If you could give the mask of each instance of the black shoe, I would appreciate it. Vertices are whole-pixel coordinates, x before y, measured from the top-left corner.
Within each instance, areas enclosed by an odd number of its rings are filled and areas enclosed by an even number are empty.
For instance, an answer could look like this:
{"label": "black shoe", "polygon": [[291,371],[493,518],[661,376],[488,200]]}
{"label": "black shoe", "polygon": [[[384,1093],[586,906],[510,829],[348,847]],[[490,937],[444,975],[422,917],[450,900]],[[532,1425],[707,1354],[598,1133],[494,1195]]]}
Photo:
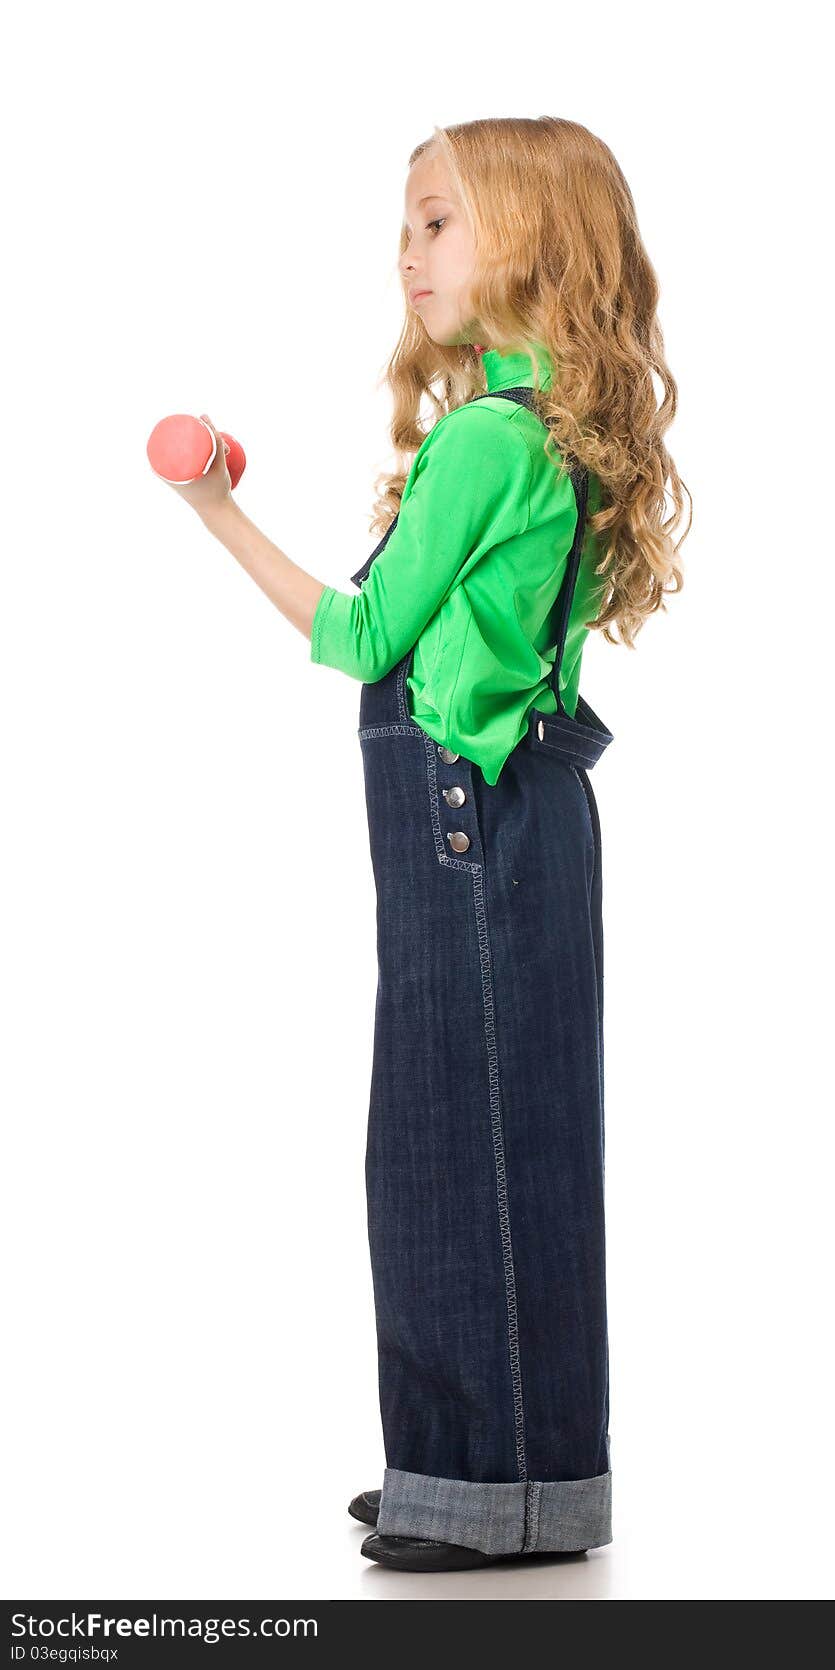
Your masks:
{"label": "black shoe", "polygon": [[[436,1540],[379,1534],[368,1535],[362,1542],[360,1552],[365,1556],[387,1566],[413,1571],[433,1571],[471,1569],[487,1565],[524,1560],[536,1563],[536,1559],[559,1559],[565,1556],[555,1552],[515,1553],[498,1556],[489,1555],[477,1549]],[[585,1549],[569,1551],[573,1554],[587,1553]]]}
{"label": "black shoe", "polygon": [[349,1505],[348,1512],[356,1519],[376,1527],[381,1495],[381,1489],[373,1489],[368,1491],[363,1491],[353,1498]]}

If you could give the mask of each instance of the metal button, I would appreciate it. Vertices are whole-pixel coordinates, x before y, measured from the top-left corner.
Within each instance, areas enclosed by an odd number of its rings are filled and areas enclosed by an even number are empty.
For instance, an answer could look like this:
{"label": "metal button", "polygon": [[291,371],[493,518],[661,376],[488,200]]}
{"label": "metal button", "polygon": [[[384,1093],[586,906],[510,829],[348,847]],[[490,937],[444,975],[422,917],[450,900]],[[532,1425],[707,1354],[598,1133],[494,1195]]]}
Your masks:
{"label": "metal button", "polygon": [[466,795],[464,789],[460,786],[455,786],[451,788],[443,790],[443,795],[448,804],[453,807],[458,808],[462,806],[466,800]]}
{"label": "metal button", "polygon": [[459,754],[442,745],[438,745],[438,753],[445,763],[450,764],[456,762],[459,758]]}
{"label": "metal button", "polygon": [[544,723],[541,719],[537,725],[537,734],[540,741],[544,740]]}
{"label": "metal button", "polygon": [[448,839],[454,851],[459,852],[466,851],[470,845],[470,839],[464,831],[453,831],[448,834]]}

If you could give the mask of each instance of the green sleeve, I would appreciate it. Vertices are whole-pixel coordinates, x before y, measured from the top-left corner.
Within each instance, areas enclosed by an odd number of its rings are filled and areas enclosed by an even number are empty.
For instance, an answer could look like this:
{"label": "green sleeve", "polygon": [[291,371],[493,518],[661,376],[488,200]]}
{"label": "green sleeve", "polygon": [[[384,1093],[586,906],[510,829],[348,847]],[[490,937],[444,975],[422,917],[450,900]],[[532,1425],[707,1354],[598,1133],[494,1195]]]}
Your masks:
{"label": "green sleeve", "polygon": [[310,659],[365,682],[378,682],[412,648],[471,558],[527,528],[529,516],[529,492],[532,468],[529,447],[505,415],[481,406],[465,406],[443,417],[430,432],[416,456],[404,488],[397,525],[355,597],[326,586],[319,599],[312,624]]}

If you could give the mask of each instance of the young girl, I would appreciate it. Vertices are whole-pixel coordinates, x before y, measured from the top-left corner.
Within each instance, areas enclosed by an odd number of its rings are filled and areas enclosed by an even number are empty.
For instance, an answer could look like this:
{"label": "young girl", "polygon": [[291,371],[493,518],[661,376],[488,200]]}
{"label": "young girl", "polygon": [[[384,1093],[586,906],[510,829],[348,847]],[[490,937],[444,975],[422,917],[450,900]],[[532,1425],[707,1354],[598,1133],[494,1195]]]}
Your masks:
{"label": "young girl", "polygon": [[[232,499],[222,440],[208,477],[177,490],[311,644],[311,658],[362,681],[359,734],[377,901],[378,984],[366,1162],[368,1225],[377,1327],[380,1408],[387,1464],[381,1489],[360,1492],[349,1511],[374,1526],[361,1553],[409,1571],[471,1567],[539,1552],[579,1552],[611,1542],[608,1359],[604,1247],[603,968],[600,824],[588,773],[613,737],[578,692],[583,643],[592,628],[632,646],[643,623],[683,581],[672,538],[686,490],[661,439],[677,408],[656,314],[658,283],[639,236],[632,195],[609,148],[576,122],[542,119],[487,119],[434,131],[410,156],[399,254],[406,320],[387,375],[393,396],[392,443],[409,467],[385,479],[372,530],[384,534],[346,595],[304,572],[258,530]],[[427,434],[419,420],[423,394],[436,414]],[[676,514],[663,520],[668,480]]]}

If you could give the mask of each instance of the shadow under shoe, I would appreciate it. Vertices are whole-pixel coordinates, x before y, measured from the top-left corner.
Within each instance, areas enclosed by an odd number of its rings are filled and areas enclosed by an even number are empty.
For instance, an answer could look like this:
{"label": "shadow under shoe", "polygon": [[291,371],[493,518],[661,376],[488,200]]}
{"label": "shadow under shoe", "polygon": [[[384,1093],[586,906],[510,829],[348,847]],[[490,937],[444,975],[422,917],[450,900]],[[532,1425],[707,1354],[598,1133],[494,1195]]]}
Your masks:
{"label": "shadow under shoe", "polygon": [[356,1519],[365,1523],[376,1526],[377,1522],[381,1495],[381,1488],[361,1492],[353,1498],[349,1505],[348,1512]]}

